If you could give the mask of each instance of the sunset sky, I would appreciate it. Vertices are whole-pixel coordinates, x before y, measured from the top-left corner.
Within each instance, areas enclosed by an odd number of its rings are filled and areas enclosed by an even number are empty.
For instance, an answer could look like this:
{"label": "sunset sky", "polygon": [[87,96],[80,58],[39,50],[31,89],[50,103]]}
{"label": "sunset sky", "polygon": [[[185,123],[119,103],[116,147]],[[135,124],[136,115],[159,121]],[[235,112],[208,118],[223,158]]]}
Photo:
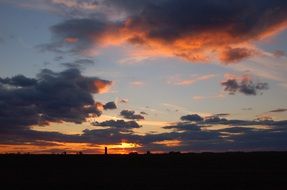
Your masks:
{"label": "sunset sky", "polygon": [[0,0],[0,152],[59,153],[65,151],[72,153],[79,151],[86,153],[102,153],[106,145],[111,153],[127,153],[133,151],[142,153],[147,151],[156,152],[183,151],[181,152],[287,150],[287,0],[255,0],[249,1],[235,0],[45,0]]}

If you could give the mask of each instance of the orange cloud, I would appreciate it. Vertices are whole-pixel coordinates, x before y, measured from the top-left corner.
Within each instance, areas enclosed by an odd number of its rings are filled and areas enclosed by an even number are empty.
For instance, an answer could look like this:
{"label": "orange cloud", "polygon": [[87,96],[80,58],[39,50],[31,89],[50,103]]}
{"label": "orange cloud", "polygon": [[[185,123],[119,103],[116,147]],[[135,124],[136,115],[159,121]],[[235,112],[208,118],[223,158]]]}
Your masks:
{"label": "orange cloud", "polygon": [[[52,27],[52,31],[61,38],[68,39],[72,36],[76,36],[79,43],[74,44],[71,48],[76,52],[85,53],[85,55],[96,55],[101,48],[112,46],[122,46],[126,44],[134,45],[129,55],[136,58],[133,60],[142,60],[149,57],[179,57],[190,62],[195,62],[208,63],[215,60],[221,61],[224,63],[235,63],[258,54],[253,51],[257,48],[251,48],[253,42],[275,35],[279,32],[287,28],[287,6],[283,1],[277,2],[270,1],[263,4],[260,0],[246,1],[233,1],[211,2],[207,0],[197,1],[192,1],[184,0],[182,1],[159,1],[161,2],[148,1],[136,2],[132,4],[124,1],[119,4],[114,1],[109,1],[108,5],[104,2],[98,4],[108,9],[103,10],[113,10],[111,14],[118,14],[119,19],[114,20],[89,18],[87,19],[72,19],[59,24]],[[61,0],[56,1],[67,4],[67,6],[73,7],[74,3]],[[109,13],[101,12],[108,17]]]}
{"label": "orange cloud", "polygon": [[169,147],[176,147],[180,146],[182,142],[178,140],[164,140],[162,141],[158,141],[153,143],[153,144],[157,144],[162,145]]}
{"label": "orange cloud", "polygon": [[112,82],[108,81],[99,80],[95,80],[93,83],[96,88],[100,94],[108,93],[112,84]]}

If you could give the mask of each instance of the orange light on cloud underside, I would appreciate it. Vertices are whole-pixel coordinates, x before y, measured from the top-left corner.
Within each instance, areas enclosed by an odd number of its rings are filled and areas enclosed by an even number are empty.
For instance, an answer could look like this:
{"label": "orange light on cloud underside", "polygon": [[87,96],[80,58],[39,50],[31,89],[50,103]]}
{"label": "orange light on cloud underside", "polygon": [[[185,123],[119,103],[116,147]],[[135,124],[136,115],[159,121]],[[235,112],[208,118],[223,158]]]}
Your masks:
{"label": "orange light on cloud underside", "polygon": [[244,36],[240,35],[235,35],[230,32],[234,29],[232,24],[224,26],[220,28],[211,28],[200,31],[187,33],[183,35],[179,35],[176,39],[168,40],[161,38],[150,37],[149,32],[150,32],[148,26],[133,27],[133,23],[131,20],[127,20],[124,25],[119,27],[112,25],[108,26],[104,32],[100,34],[92,34],[90,37],[92,44],[96,44],[87,52],[97,52],[98,48],[103,48],[111,46],[118,46],[126,44],[134,44],[133,48],[129,52],[129,56],[135,58],[132,60],[143,60],[150,57],[180,57],[188,61],[208,63],[215,58],[222,61],[222,54],[225,52],[227,47],[233,48],[234,47],[252,47],[251,40],[263,39],[275,35],[287,27],[287,22],[283,22],[268,28],[264,31],[255,35],[248,35]]}
{"label": "orange light on cloud underside", "polygon": [[179,140],[165,140],[161,141],[155,142],[152,144],[166,145],[164,146],[171,147],[176,147],[181,145],[181,141]]}
{"label": "orange light on cloud underside", "polygon": [[95,106],[99,111],[104,111],[104,107],[102,103],[98,102],[97,103],[96,101]]}
{"label": "orange light on cloud underside", "polygon": [[95,80],[94,83],[95,87],[98,89],[98,93],[103,94],[109,92],[110,88],[112,83],[111,82],[107,83],[109,82],[105,82],[100,80]]}

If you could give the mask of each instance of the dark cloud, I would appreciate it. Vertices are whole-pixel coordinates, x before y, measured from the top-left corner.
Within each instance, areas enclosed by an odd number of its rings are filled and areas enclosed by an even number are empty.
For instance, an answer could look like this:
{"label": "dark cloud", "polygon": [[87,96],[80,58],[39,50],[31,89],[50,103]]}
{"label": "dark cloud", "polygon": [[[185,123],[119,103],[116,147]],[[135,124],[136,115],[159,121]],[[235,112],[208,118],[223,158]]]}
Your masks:
{"label": "dark cloud", "polygon": [[104,105],[103,106],[105,110],[108,110],[117,109],[117,106],[115,102],[109,102]]}
{"label": "dark cloud", "polygon": [[128,99],[119,99],[118,102],[120,103],[127,104],[128,103]]}
{"label": "dark cloud", "polygon": [[114,127],[120,129],[128,129],[139,128],[143,126],[140,126],[137,122],[133,121],[116,120],[107,120],[109,121],[99,122],[95,122],[92,124],[96,126],[109,127]]}
{"label": "dark cloud", "polygon": [[222,52],[220,57],[221,61],[228,64],[230,63],[234,63],[242,61],[242,60],[250,57],[254,55],[255,53],[255,51],[250,49],[244,48],[226,48],[226,50]]}
{"label": "dark cloud", "polygon": [[279,109],[275,109],[268,112],[277,113],[286,112],[287,110],[287,109],[283,108],[277,108]]}
{"label": "dark cloud", "polygon": [[276,57],[281,57],[286,56],[286,52],[285,52],[281,50],[277,50],[273,52],[273,55]]}
{"label": "dark cloud", "polygon": [[220,116],[213,116],[209,117],[205,118],[205,119],[203,123],[206,124],[210,124],[223,123],[227,122],[227,119],[219,117]]}
{"label": "dark cloud", "polygon": [[186,115],[181,117],[180,119],[184,121],[195,121],[196,122],[201,121],[204,119],[202,117],[197,114],[193,114],[191,115]]}
{"label": "dark cloud", "polygon": [[[208,61],[210,52],[216,53],[223,62],[228,63],[237,62],[254,55],[254,51],[249,48],[251,42],[273,34],[279,31],[285,26],[287,15],[287,2],[283,0],[260,0],[246,1],[236,0],[232,1],[226,0],[204,0],[200,1],[192,0],[113,0],[97,1],[97,4],[102,9],[101,13],[106,16],[98,17],[91,17],[84,19],[70,19],[54,26],[51,29],[54,35],[54,44],[45,48],[58,51],[63,48],[69,48],[70,51],[83,53],[92,48],[98,48],[102,45],[107,46],[122,44],[127,42],[138,45],[151,51],[157,50],[158,54],[181,57],[190,61]],[[118,18],[108,19],[110,15],[118,15]]]}
{"label": "dark cloud", "polygon": [[19,75],[15,76],[11,78],[4,78],[4,79],[0,77],[0,84],[4,85],[4,84],[16,87],[27,87],[36,85],[37,81],[36,79],[28,78],[22,75]]}
{"label": "dark cloud", "polygon": [[47,125],[51,122],[66,122],[81,123],[87,120],[85,119],[92,116],[95,117],[101,115],[101,111],[96,107],[96,103],[92,95],[101,92],[102,88],[111,85],[110,81],[103,80],[96,77],[88,77],[82,76],[79,70],[75,69],[71,69],[60,72],[54,72],[50,70],[44,69],[37,76],[34,80],[23,76],[19,76],[3,79],[0,80],[0,118],[1,130],[26,129],[33,125]]}
{"label": "dark cloud", "polygon": [[92,47],[94,43],[97,39],[101,37],[103,33],[107,30],[108,26],[104,21],[95,19],[71,19],[73,20],[68,20],[56,25],[52,26],[51,29],[54,35],[53,42],[49,44],[45,44],[40,46],[39,48],[44,51],[46,50],[60,53],[67,52],[77,53],[88,49]]}
{"label": "dark cloud", "polygon": [[198,115],[199,117],[197,118],[201,118],[203,119],[193,120],[184,120],[189,122],[184,122],[182,123],[180,122],[175,125],[167,126],[163,128],[168,129],[173,129],[178,127],[183,130],[182,125],[185,126],[192,126],[193,128],[210,126],[217,125],[236,126],[246,127],[247,126],[257,126],[255,125],[262,126],[275,126],[277,127],[282,126],[287,126],[286,124],[287,124],[285,120],[279,121],[275,121],[268,117],[262,117],[252,120],[227,119],[223,117],[225,116],[229,116],[229,114],[215,114],[211,116],[206,117],[202,117]]}
{"label": "dark cloud", "polygon": [[201,127],[199,125],[187,123],[182,123],[180,122],[175,125],[173,125],[162,127],[165,129],[174,129],[178,131],[200,131],[201,129]]}
{"label": "dark cloud", "polygon": [[231,95],[233,95],[239,92],[245,95],[257,95],[258,93],[262,94],[262,91],[265,90],[269,89],[268,84],[269,83],[264,83],[260,82],[256,83],[252,81],[249,77],[237,78],[231,77],[233,78],[227,78],[225,81],[221,82],[221,85],[224,86],[224,91],[228,92]]}
{"label": "dark cloud", "polygon": [[144,116],[143,116],[139,114],[135,114],[135,111],[127,110],[122,110],[120,113],[120,115],[127,119],[139,120],[143,120],[145,119]]}
{"label": "dark cloud", "polygon": [[226,117],[231,115],[228,113],[220,113],[219,114],[215,114],[212,116],[222,117]]}
{"label": "dark cloud", "polygon": [[202,126],[209,125],[221,125],[240,126],[275,126],[273,127],[287,126],[287,122],[285,120],[281,121],[275,121],[271,119],[268,116],[266,119],[266,117],[258,119],[252,120],[243,120],[233,119],[229,119],[213,116],[212,117],[208,117],[203,121],[196,124],[200,125],[204,125]]}
{"label": "dark cloud", "polygon": [[148,115],[148,113],[141,111],[143,112],[140,112],[141,115]]}
{"label": "dark cloud", "polygon": [[83,69],[89,66],[92,66],[96,63],[93,60],[89,59],[80,59],[76,60],[74,62],[70,62],[62,63],[60,64],[62,65],[69,69],[74,68],[79,69]]}
{"label": "dark cloud", "polygon": [[[197,124],[185,122],[184,123],[180,122],[163,128],[168,129],[172,129],[173,131],[164,133],[139,135],[135,134],[132,129],[140,127],[135,121],[112,120],[101,122],[95,122],[93,125],[105,127],[102,129],[84,130],[82,134],[74,135],[63,134],[56,132],[48,132],[28,130],[22,130],[21,133],[15,133],[15,131],[9,131],[5,133],[0,132],[0,140],[1,144],[28,144],[48,147],[49,143],[62,142],[85,143],[89,143],[91,146],[103,144],[120,144],[124,140],[131,143],[136,143],[141,146],[133,148],[134,150],[143,151],[151,150],[152,151],[164,151],[168,152],[173,150],[182,151],[251,151],[274,150],[286,150],[287,140],[286,141],[287,131],[287,121],[266,121],[232,120],[222,120],[222,119],[217,122],[226,125],[226,128],[215,130],[202,129],[210,120],[201,121]],[[264,124],[270,127],[262,129],[254,128],[251,125],[262,125]],[[178,145],[171,146],[167,143],[170,141],[175,141],[179,142]],[[231,125],[231,123],[236,123],[241,125]]]}

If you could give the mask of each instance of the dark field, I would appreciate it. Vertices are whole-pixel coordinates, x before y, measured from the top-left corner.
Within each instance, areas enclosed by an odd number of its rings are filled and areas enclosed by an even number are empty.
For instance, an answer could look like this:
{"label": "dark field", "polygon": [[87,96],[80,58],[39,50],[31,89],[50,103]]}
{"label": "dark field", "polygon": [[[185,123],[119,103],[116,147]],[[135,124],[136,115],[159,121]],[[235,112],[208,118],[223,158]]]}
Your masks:
{"label": "dark field", "polygon": [[10,187],[4,189],[12,189],[13,186],[19,189],[33,188],[44,189],[60,188],[65,189],[73,188],[84,189],[173,189],[243,189],[268,189],[272,190],[279,189],[287,189],[287,152],[263,152],[261,153],[226,153],[178,154],[171,155],[167,154],[159,155],[94,155],[0,155],[1,177],[1,187]]}

